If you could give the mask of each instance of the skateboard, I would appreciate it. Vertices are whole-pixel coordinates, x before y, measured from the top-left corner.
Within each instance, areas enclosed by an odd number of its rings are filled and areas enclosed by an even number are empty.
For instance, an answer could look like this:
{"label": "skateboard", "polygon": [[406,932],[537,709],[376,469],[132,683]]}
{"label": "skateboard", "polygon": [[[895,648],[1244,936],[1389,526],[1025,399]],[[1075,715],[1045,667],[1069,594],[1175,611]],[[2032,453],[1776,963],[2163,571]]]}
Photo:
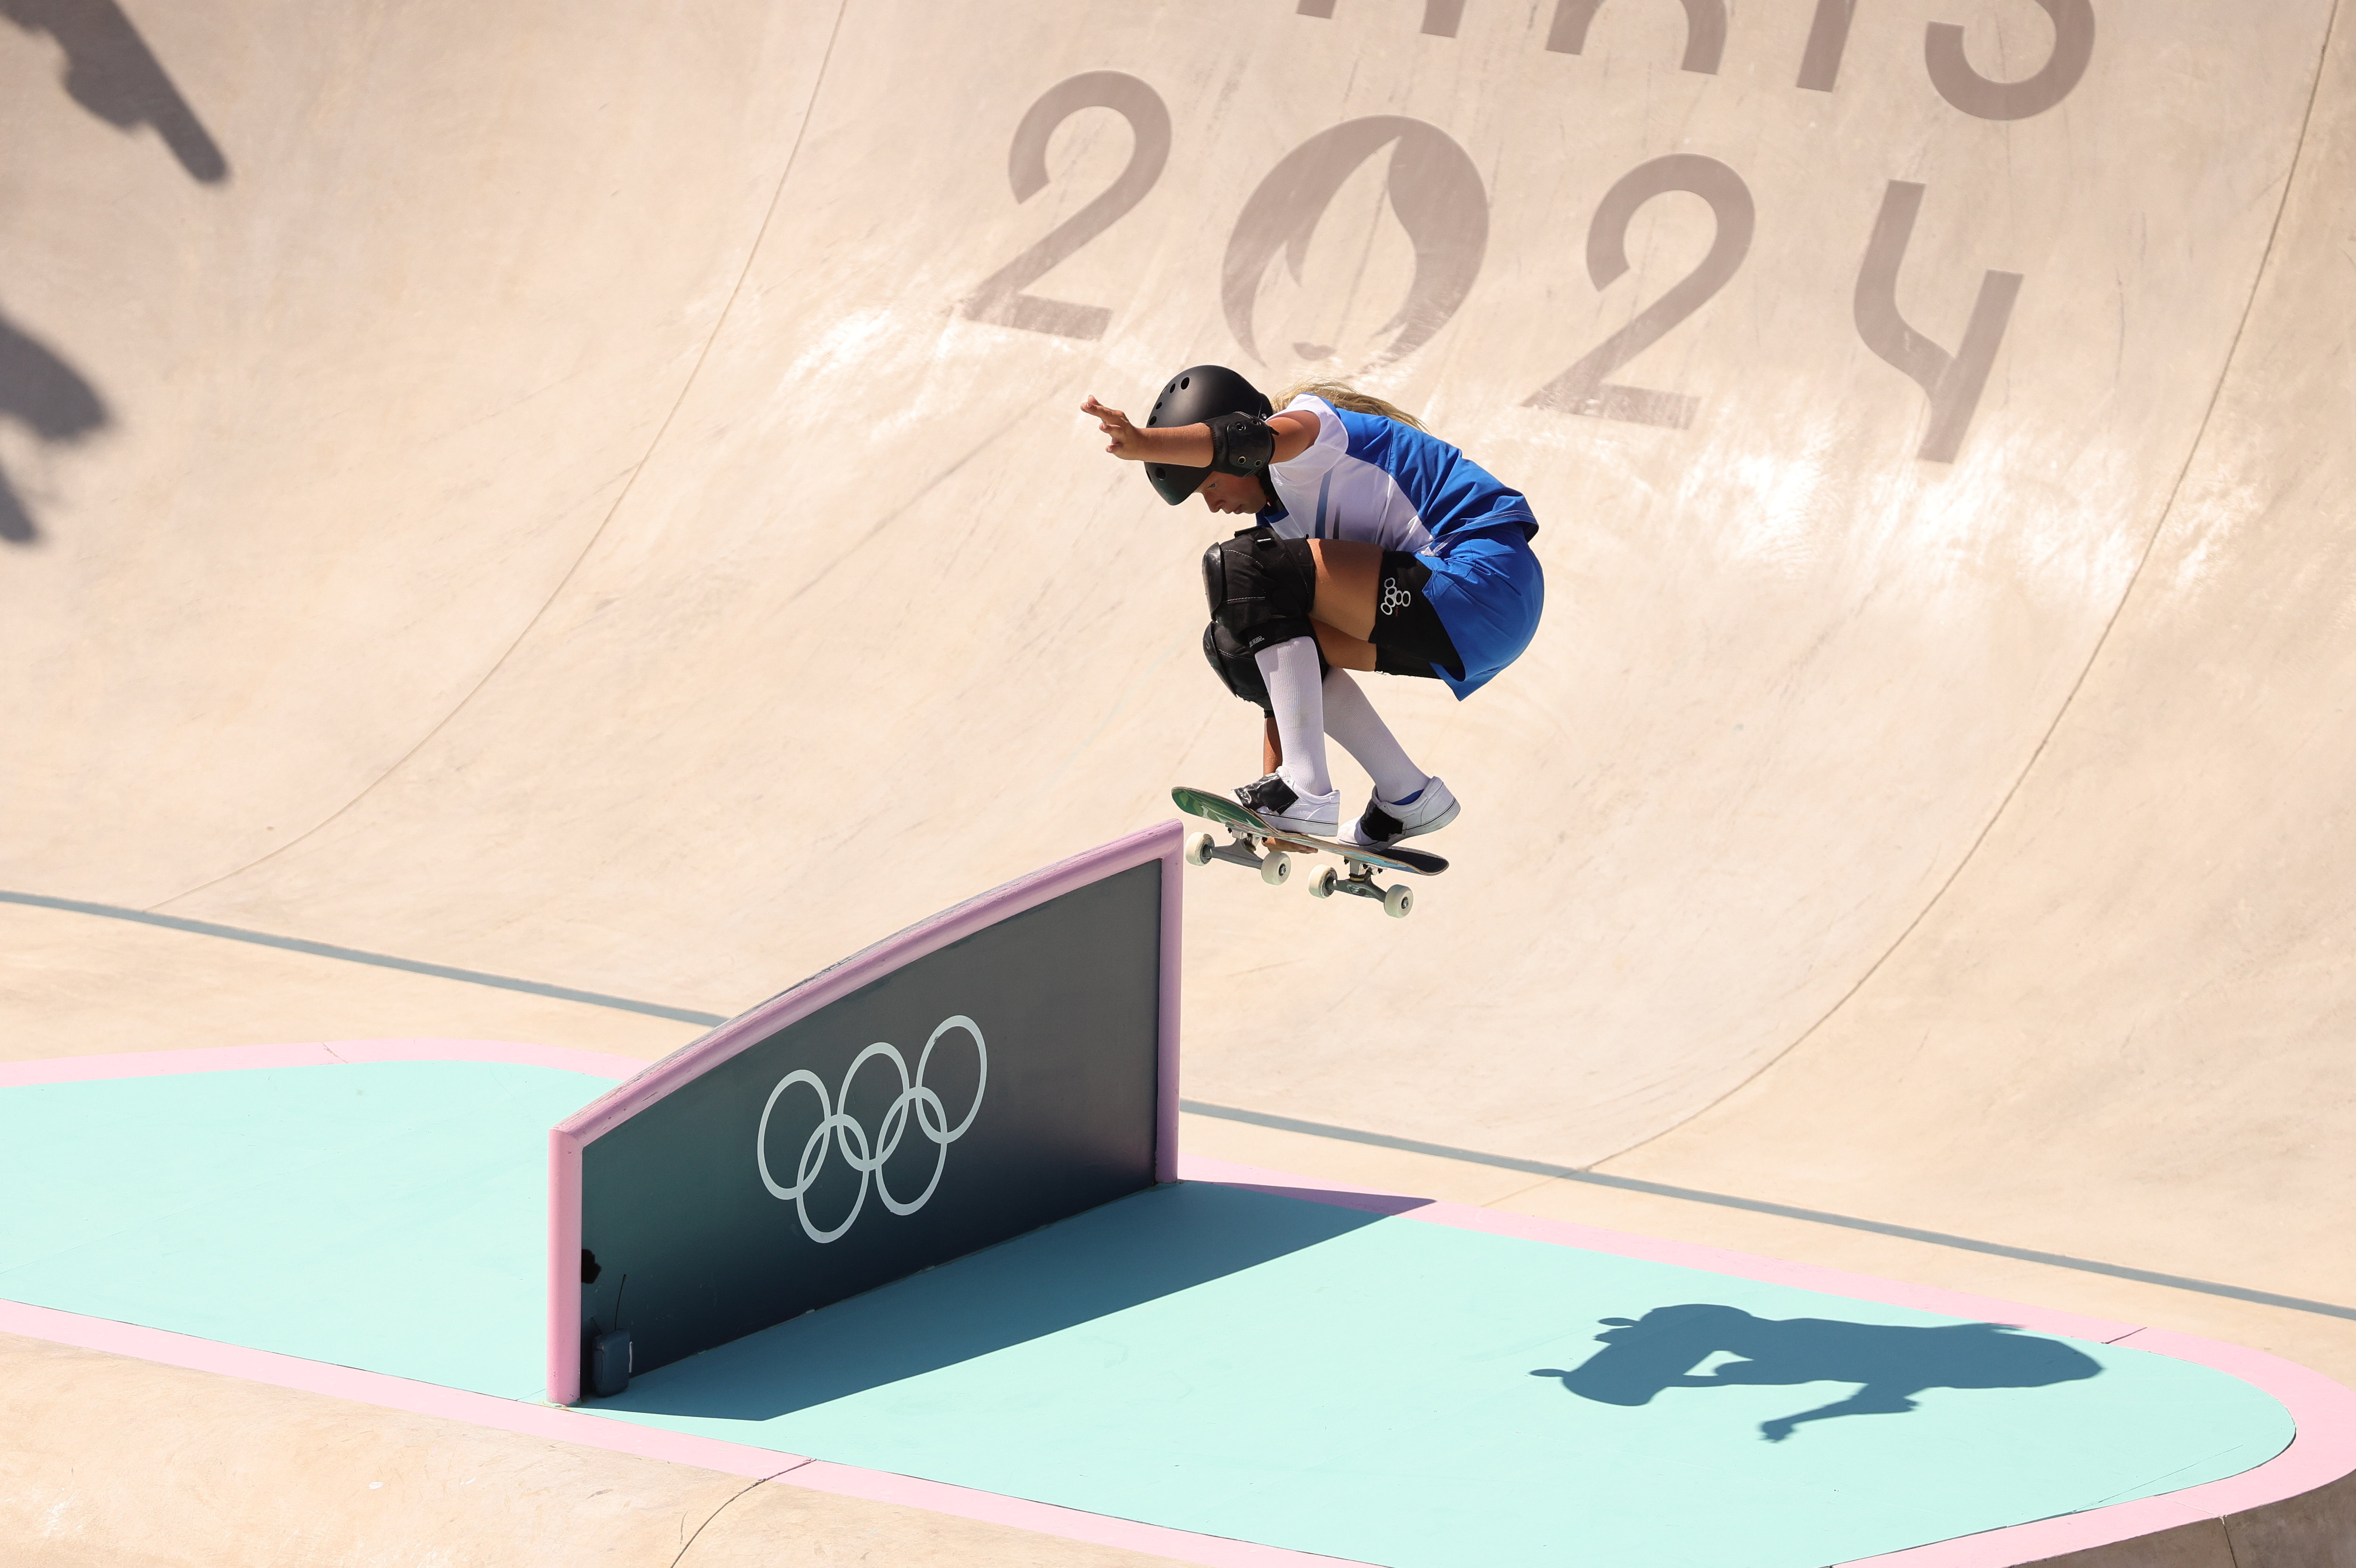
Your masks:
{"label": "skateboard", "polygon": [[1309,875],[1308,891],[1320,900],[1342,892],[1379,901],[1391,918],[1405,918],[1414,907],[1414,891],[1403,883],[1385,888],[1372,879],[1376,868],[1421,876],[1436,875],[1448,869],[1449,862],[1438,855],[1395,846],[1378,849],[1273,828],[1258,814],[1226,795],[1181,786],[1172,789],[1173,799],[1182,811],[1222,824],[1230,837],[1222,844],[1209,832],[1197,832],[1187,838],[1183,852],[1187,863],[1200,867],[1215,859],[1256,869],[1269,885],[1282,886],[1291,875],[1290,851],[1306,854],[1330,853],[1343,859],[1347,875],[1338,875],[1332,867],[1320,867]]}

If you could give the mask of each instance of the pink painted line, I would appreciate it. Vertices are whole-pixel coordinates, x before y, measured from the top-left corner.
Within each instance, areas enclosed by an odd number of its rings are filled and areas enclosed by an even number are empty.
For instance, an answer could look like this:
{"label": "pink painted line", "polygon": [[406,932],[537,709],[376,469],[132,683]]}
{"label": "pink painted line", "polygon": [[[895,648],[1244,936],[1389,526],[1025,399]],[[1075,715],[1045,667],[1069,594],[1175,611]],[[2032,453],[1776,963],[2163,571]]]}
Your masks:
{"label": "pink painted line", "polygon": [[11,1087],[62,1083],[208,1072],[258,1068],[336,1065],[337,1060],[320,1041],[188,1050],[122,1053],[0,1062],[0,1086]]}
{"label": "pink painted line", "polygon": [[421,1039],[408,1041],[376,1040],[327,1041],[327,1048],[347,1061],[438,1060],[498,1062],[543,1067],[611,1079],[626,1076],[644,1068],[643,1058],[563,1047],[497,1041],[440,1039]]}
{"label": "pink painted line", "polygon": [[1445,1201],[1427,1200],[1191,1155],[1180,1161],[1183,1178],[1268,1191],[1420,1221],[1685,1267],[1976,1321],[2003,1323],[2092,1342],[2117,1344],[2212,1368],[2268,1392],[2289,1411],[2297,1433],[2284,1453],[2239,1475],[2162,1495],[1858,1560],[1849,1568],[2003,1568],[2140,1537],[2176,1526],[2242,1512],[2305,1494],[2356,1471],[2356,1392],[2296,1362],[2224,1341],[1777,1259]]}
{"label": "pink painted line", "polygon": [[787,1027],[901,967],[1019,913],[1124,870],[1155,860],[1162,862],[1156,1179],[1175,1164],[1178,1087],[1181,894],[1180,824],[1171,819],[1026,875],[910,926],[726,1022],[653,1064],[561,1123],[549,1135],[550,1223],[547,1270],[547,1390],[553,1403],[572,1404],[580,1397],[582,1150],[585,1146],[661,1099]]}
{"label": "pink painted line", "polygon": [[346,1065],[364,1061],[468,1061],[546,1067],[610,1079],[626,1077],[644,1067],[643,1059],[569,1048],[517,1042],[427,1038],[297,1042],[97,1055],[0,1062],[0,1087],[283,1067]]}
{"label": "pink painted line", "polygon": [[1360,1562],[1176,1530],[903,1476],[818,1460],[781,1479],[787,1484],[914,1508],[1223,1568],[1373,1568]]}

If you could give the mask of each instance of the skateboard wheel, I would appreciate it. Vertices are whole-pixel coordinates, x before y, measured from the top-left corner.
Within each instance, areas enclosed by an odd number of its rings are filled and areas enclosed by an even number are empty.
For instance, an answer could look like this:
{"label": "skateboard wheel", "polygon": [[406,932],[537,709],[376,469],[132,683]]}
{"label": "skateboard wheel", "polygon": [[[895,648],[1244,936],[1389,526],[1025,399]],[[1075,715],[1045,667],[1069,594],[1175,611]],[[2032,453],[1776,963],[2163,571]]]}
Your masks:
{"label": "skateboard wheel", "polygon": [[1321,900],[1330,898],[1333,893],[1337,880],[1335,870],[1331,867],[1321,867],[1312,874],[1307,884],[1307,890],[1311,896]]}
{"label": "skateboard wheel", "polygon": [[1291,869],[1290,856],[1281,850],[1271,850],[1261,862],[1260,874],[1262,880],[1271,886],[1281,886],[1288,880]]}
{"label": "skateboard wheel", "polygon": [[1207,832],[1195,832],[1185,839],[1182,856],[1187,864],[1199,867],[1206,864],[1211,858],[1215,845],[1214,836]]}
{"label": "skateboard wheel", "polygon": [[1414,903],[1413,891],[1403,883],[1387,889],[1383,897],[1383,906],[1387,914],[1394,918],[1404,918],[1410,913]]}

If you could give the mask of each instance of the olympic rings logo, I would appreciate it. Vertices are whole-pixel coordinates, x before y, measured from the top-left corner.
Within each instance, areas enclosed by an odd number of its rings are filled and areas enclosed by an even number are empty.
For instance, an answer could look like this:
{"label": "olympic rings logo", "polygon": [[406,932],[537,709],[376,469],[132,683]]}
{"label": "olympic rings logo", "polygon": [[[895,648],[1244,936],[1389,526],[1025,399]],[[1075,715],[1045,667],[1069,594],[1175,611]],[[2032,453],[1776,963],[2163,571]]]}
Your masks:
{"label": "olympic rings logo", "polygon": [[[912,1081],[901,1051],[888,1042],[871,1043],[852,1061],[831,1100],[821,1079],[807,1069],[787,1074],[772,1090],[763,1110],[756,1139],[756,1162],[764,1186],[775,1198],[794,1203],[803,1231],[813,1242],[826,1244],[844,1234],[859,1216],[872,1183],[887,1210],[904,1217],[922,1209],[936,1190],[945,1168],[948,1146],[966,1135],[979,1111],[986,1083],[987,1054],[982,1034],[971,1019],[959,1015],[942,1020],[926,1042]],[[766,1161],[766,1139],[771,1113],[787,1088],[805,1084],[817,1097],[821,1119],[802,1146],[791,1187],[778,1184]],[[972,1105],[952,1128],[940,1097],[924,1083],[929,1061],[944,1032],[959,1029],[970,1037],[977,1057],[977,1080]],[[813,1223],[804,1200],[836,1147],[860,1178],[859,1191],[844,1219],[829,1230]],[[851,1088],[864,1064],[876,1058],[887,1059],[897,1072],[901,1091],[884,1114],[874,1141],[847,1110]],[[912,1118],[917,1130],[937,1147],[936,1167],[922,1193],[905,1202],[891,1193],[883,1169],[909,1129]]]}
{"label": "olympic rings logo", "polygon": [[1412,593],[1398,587],[1395,579],[1386,579],[1379,609],[1383,614],[1389,615],[1396,614],[1401,609],[1412,603]]}

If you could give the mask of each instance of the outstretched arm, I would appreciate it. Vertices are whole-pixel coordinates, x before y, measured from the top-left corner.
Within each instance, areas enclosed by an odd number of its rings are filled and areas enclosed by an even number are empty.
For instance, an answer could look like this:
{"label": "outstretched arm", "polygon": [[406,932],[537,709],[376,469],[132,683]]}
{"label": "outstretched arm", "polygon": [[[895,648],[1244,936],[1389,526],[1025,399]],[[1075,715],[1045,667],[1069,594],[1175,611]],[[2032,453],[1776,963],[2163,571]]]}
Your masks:
{"label": "outstretched arm", "polygon": [[[1109,438],[1106,451],[1127,461],[1151,461],[1178,467],[1202,467],[1213,462],[1214,449],[1209,425],[1199,423],[1179,427],[1137,428],[1123,411],[1105,406],[1092,395],[1081,406],[1082,411],[1098,419],[1100,431]],[[1267,421],[1275,437],[1272,462],[1283,463],[1300,455],[1315,441],[1320,426],[1319,417],[1312,411],[1278,412]]]}

